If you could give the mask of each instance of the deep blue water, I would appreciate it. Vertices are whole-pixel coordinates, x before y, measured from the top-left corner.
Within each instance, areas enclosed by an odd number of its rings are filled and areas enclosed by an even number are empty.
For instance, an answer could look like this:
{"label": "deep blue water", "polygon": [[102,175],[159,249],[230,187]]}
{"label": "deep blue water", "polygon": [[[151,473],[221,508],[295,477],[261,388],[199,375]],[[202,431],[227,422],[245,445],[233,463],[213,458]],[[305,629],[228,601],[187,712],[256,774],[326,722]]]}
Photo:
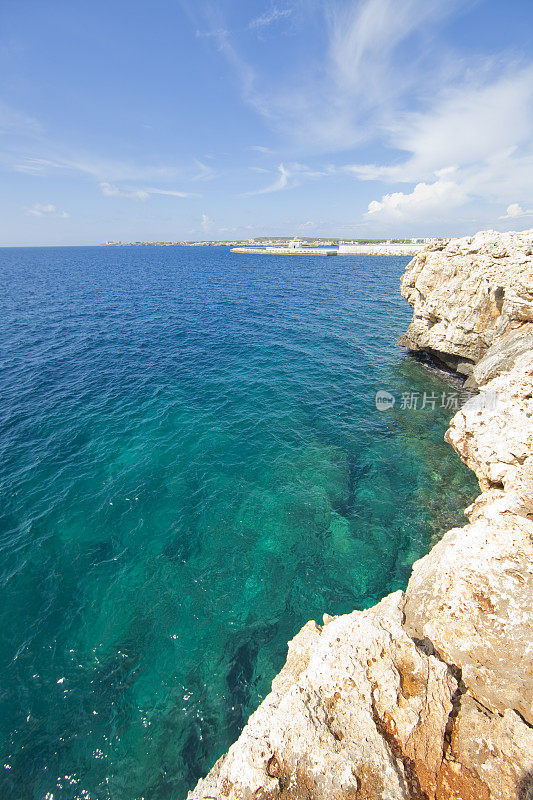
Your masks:
{"label": "deep blue water", "polygon": [[[442,440],[451,412],[440,407],[440,397],[456,388],[441,375],[410,358],[395,345],[412,313],[399,294],[399,280],[408,259],[365,257],[266,257],[232,254],[225,248],[139,248],[0,249],[0,495],[1,501],[0,560],[0,797],[4,800],[158,800],[181,797],[233,741],[284,661],[287,642],[308,619],[365,608],[406,583],[411,565],[447,527],[462,522],[461,509],[475,496],[475,480]],[[435,409],[401,410],[401,394],[432,391],[439,399]],[[373,396],[382,387],[398,397],[394,410],[377,412]]]}

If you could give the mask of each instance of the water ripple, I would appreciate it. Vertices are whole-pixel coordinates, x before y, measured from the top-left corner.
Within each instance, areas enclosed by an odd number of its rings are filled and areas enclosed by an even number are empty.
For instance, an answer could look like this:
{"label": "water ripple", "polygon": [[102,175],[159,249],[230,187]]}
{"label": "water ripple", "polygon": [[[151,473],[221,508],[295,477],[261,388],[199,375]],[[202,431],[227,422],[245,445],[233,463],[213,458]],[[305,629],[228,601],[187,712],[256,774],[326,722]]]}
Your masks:
{"label": "water ripple", "polygon": [[130,800],[144,796],[160,800],[182,796],[228,746],[264,695],[285,657],[286,643],[309,618],[364,608],[405,583],[411,566],[443,529],[461,521],[458,512],[475,494],[474,480],[443,443],[447,411],[379,414],[374,407],[375,391],[449,391],[445,380],[402,354],[394,343],[411,316],[397,289],[405,259],[264,259],[230,254],[226,249],[164,248],[2,249],[0,416],[1,567],[0,580],[1,755],[0,796],[6,800],[74,800]]}

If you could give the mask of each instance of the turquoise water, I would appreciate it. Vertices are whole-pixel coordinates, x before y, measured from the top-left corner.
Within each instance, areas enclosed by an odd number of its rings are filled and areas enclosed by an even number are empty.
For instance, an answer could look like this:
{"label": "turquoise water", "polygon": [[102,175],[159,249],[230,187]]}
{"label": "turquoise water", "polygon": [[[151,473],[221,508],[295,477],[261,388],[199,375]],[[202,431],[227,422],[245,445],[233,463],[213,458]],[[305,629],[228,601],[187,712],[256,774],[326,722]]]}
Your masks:
{"label": "turquoise water", "polygon": [[[181,798],[235,738],[285,660],[286,643],[308,619],[365,608],[406,583],[411,565],[449,525],[463,522],[461,510],[476,493],[476,481],[442,441],[450,410],[401,410],[400,397],[405,391],[447,393],[456,389],[444,377],[408,357],[394,344],[412,314],[398,292],[406,258],[257,257],[232,254],[225,248],[138,248],[1,249],[0,495],[2,500],[0,583],[0,723],[1,759],[0,796],[5,800],[127,800]],[[383,387],[399,398],[393,410],[377,412],[373,396]]]}

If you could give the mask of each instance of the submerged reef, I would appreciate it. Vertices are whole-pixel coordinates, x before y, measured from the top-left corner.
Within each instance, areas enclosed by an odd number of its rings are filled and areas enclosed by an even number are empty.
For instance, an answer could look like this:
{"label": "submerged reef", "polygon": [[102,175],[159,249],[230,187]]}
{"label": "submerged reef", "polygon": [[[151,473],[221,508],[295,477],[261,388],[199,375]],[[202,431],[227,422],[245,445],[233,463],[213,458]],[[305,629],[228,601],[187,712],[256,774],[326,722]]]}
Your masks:
{"label": "submerged reef", "polygon": [[533,790],[533,231],[502,234],[490,231],[428,247],[410,262],[402,280],[402,294],[414,308],[413,321],[400,343],[414,351],[423,351],[468,378],[464,387],[477,391],[452,418],[446,439],[478,478],[481,494],[465,511],[470,523],[445,533],[429,554],[415,563],[406,591],[394,592],[372,608],[333,618],[325,614],[322,626],[309,621],[289,644],[287,662],[272,684],[272,690],[249,720],[237,741],[189,795],[189,800],[272,798],[316,800],[351,798],[362,800],[531,800]]}

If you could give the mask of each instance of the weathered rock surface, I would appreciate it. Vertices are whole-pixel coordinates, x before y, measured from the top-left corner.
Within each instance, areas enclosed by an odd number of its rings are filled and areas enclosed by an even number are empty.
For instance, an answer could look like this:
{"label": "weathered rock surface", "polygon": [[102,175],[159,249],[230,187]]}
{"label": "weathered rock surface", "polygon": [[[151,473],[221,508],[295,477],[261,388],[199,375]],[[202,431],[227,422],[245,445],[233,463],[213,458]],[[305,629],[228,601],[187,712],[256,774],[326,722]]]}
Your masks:
{"label": "weathered rock surface", "polygon": [[503,234],[490,231],[479,233],[475,236],[457,239],[425,249],[410,262],[402,279],[401,288],[402,294],[413,307],[413,319],[405,335],[400,339],[400,343],[413,350],[426,350],[454,369],[469,375],[473,366],[486,352],[492,343],[506,332],[523,323],[533,321],[533,287],[531,279],[533,268],[533,231]]}
{"label": "weathered rock surface", "polygon": [[427,556],[415,564],[406,594],[404,630],[416,639],[428,639],[445,662],[461,666],[463,679],[472,694],[489,709],[503,713],[508,708],[516,709],[533,726],[533,652],[530,646],[533,641],[533,619],[531,605],[533,594],[533,522],[506,513],[499,518],[480,517],[471,525],[449,531]]}
{"label": "weathered rock surface", "polygon": [[396,800],[424,796],[423,792],[435,784],[443,759],[443,742],[458,683],[449,668],[435,657],[420,650],[402,629],[403,594],[398,591],[367,612],[357,612],[334,619],[321,629],[309,622],[290,644],[287,664],[273,683],[272,692],[250,719],[240,738],[190,797],[224,796],[229,798],[276,797],[354,797]]}
{"label": "weathered rock surface", "polygon": [[273,682],[272,691],[255,712],[236,743],[189,796],[190,800],[272,798],[316,800],[533,800],[533,324],[533,233],[499,234],[489,232],[424,251],[408,265],[401,290],[414,307],[414,319],[404,340],[412,349],[425,349],[472,374],[470,382],[481,390],[453,417],[446,438],[478,478],[482,493],[466,511],[470,524],[448,531],[428,555],[416,562],[405,595],[398,591],[367,611],[325,619],[323,628],[310,621],[290,643],[286,665]]}
{"label": "weathered rock surface", "polygon": [[[502,513],[506,501],[508,510],[533,518],[533,348],[516,357],[510,370],[487,382],[480,389],[480,393],[467,402],[455,416],[446,437],[467,465],[476,473],[482,490],[498,489],[503,493],[495,512]],[[489,499],[493,502],[498,494],[492,494]],[[529,334],[525,334],[523,339],[529,339]]]}
{"label": "weathered rock surface", "polygon": [[478,388],[499,375],[510,371],[519,357],[533,351],[533,324],[525,323],[516,329],[511,330],[493,343],[482,358],[475,365],[471,376],[465,383],[465,388]]}
{"label": "weathered rock surface", "polygon": [[450,740],[438,778],[437,797],[443,800],[506,800],[511,797],[520,800],[530,800],[533,783],[527,767],[531,762],[533,743],[533,732],[527,727],[516,713],[508,709],[502,714],[493,714],[468,695],[461,697],[460,710],[455,720]]}

